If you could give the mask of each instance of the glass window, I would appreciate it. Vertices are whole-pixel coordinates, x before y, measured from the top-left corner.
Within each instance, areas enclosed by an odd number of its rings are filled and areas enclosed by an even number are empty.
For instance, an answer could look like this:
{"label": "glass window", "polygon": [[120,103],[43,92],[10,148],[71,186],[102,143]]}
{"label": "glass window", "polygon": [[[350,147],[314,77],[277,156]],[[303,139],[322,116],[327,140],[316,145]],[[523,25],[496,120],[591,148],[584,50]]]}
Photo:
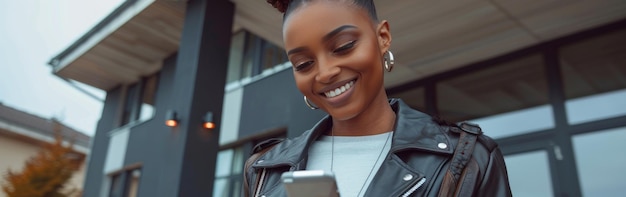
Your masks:
{"label": "glass window", "polygon": [[571,124],[575,124],[615,117],[623,115],[626,115],[626,88],[621,90],[615,91],[593,95],[583,97],[569,100],[566,103],[568,122]]}
{"label": "glass window", "polygon": [[215,179],[214,183],[214,187],[213,196],[216,197],[228,197],[229,186],[228,183],[229,183],[227,179],[226,179],[220,178],[222,179]]}
{"label": "glass window", "polygon": [[244,56],[244,48],[246,32],[245,31],[241,31],[237,33],[235,33],[232,37],[230,51],[228,67],[227,78],[227,83],[235,81],[241,79],[242,71],[242,64]]}
{"label": "glass window", "polygon": [[277,46],[272,44],[265,40],[264,41],[263,39],[264,43],[262,54],[262,66],[263,70],[266,70],[272,68],[277,65],[281,64],[288,61],[288,59],[285,51],[281,48]]}
{"label": "glass window", "polygon": [[575,124],[619,116],[626,115],[626,80],[626,59],[624,54],[626,54],[626,29],[622,29],[608,34],[572,44],[562,48],[560,51],[560,61],[564,84],[564,89],[567,100],[566,105],[568,120],[569,124]]}
{"label": "glass window", "polygon": [[214,187],[213,196],[227,197],[228,196],[241,196],[241,191],[242,189],[240,185],[242,184],[241,180],[243,175],[242,173],[244,164],[244,157],[243,152],[241,147],[236,148],[223,150],[218,153],[217,159],[217,163],[215,175]]}
{"label": "glass window", "polygon": [[138,120],[143,121],[148,120],[154,116],[155,108],[155,102],[157,86],[158,76],[157,74],[151,76],[144,79],[143,82],[143,89],[141,97],[142,97],[141,101],[141,105],[139,111],[139,115]]}
{"label": "glass window", "polygon": [[605,197],[618,196],[624,196],[626,193],[626,186],[624,188],[623,177],[626,177],[626,171],[623,166],[626,166],[626,157],[623,152],[626,146],[623,142],[626,137],[626,127],[623,127],[599,132],[577,135],[573,137],[573,146],[576,157],[576,163],[578,171],[581,188],[584,196],[601,196]]}
{"label": "glass window", "polygon": [[136,169],[131,171],[130,170],[129,180],[127,184],[128,184],[127,193],[126,197],[136,197],[138,192],[139,183],[141,174],[141,170],[140,169]]}
{"label": "glass window", "polygon": [[285,51],[280,47],[271,43],[270,42],[247,31],[241,31],[241,32],[234,34],[232,38],[228,72],[227,78],[227,82],[234,82],[238,80],[253,77],[262,73],[263,72],[288,61]]}
{"label": "glass window", "polygon": [[504,156],[509,177],[509,181],[513,196],[522,197],[548,197],[553,196],[552,183],[550,176],[550,172],[547,151],[544,150],[540,151],[536,151]]}
{"label": "glass window", "polygon": [[242,174],[244,166],[245,160],[248,158],[244,156],[242,148],[236,148],[233,155],[233,168],[232,170],[233,174]]}
{"label": "glass window", "polygon": [[126,97],[124,101],[124,106],[122,114],[121,126],[125,125],[129,123],[133,120],[134,120],[136,116],[135,115],[136,112],[134,107],[138,98],[138,92],[140,88],[140,84],[138,82],[127,87],[126,92]]}
{"label": "glass window", "polygon": [[[531,131],[537,131],[554,127],[553,114],[552,107],[548,104],[519,110],[486,117],[472,120],[468,120],[471,122],[480,125],[481,129],[486,132],[486,134],[493,138],[498,138],[509,137],[514,135],[521,134]],[[519,124],[522,122],[527,124]],[[510,125],[515,125],[514,127]]]}
{"label": "glass window", "polygon": [[242,71],[241,78],[253,77],[251,76],[255,75],[255,70],[254,68],[256,63],[258,65],[257,57],[260,43],[259,42],[253,34],[247,33],[246,34],[244,53],[242,66]]}
{"label": "glass window", "polygon": [[110,179],[109,197],[114,197],[119,196],[117,193],[118,189],[119,191],[123,185],[121,175],[119,174],[114,174],[116,175],[112,175]]}
{"label": "glass window", "polygon": [[138,191],[141,174],[141,169],[137,168],[137,169],[124,170],[116,174],[110,176],[110,185],[109,192],[107,196],[112,197],[135,197],[138,195]]}
{"label": "glass window", "polygon": [[481,125],[486,134],[495,138],[508,136],[546,129],[554,127],[554,120],[551,107],[548,103],[548,95],[547,80],[544,70],[544,62],[541,55],[533,55],[489,67],[488,68],[439,82],[436,88],[439,114],[443,118],[455,122],[470,120]]}
{"label": "glass window", "polygon": [[423,87],[416,87],[411,89],[397,93],[389,95],[389,98],[400,98],[407,104],[412,108],[415,109],[419,110],[423,112],[426,112],[425,101],[425,91]]}
{"label": "glass window", "polygon": [[158,83],[158,73],[151,76],[142,79],[141,81],[131,85],[126,88],[126,97],[125,97],[120,126],[123,126],[136,121],[146,121],[154,116],[155,108],[155,100]]}
{"label": "glass window", "polygon": [[217,157],[216,174],[217,177],[227,176],[231,174],[232,165],[233,157],[233,153],[234,153],[233,149],[227,149],[229,150],[224,150],[219,152]]}

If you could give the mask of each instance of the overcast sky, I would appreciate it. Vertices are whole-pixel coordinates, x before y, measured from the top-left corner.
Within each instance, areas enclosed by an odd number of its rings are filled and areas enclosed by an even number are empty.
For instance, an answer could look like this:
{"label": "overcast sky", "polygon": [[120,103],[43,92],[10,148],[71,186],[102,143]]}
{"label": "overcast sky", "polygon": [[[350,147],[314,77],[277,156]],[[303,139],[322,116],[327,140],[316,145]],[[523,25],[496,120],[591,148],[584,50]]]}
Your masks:
{"label": "overcast sky", "polygon": [[[88,96],[52,74],[51,68],[47,63],[51,58],[57,55],[89,30],[97,23],[123,2],[123,0],[8,0],[0,2],[0,103],[7,106],[46,118],[56,117],[65,124],[90,136],[94,135],[97,122],[100,117],[103,103]],[[95,94],[101,98],[105,96],[103,91],[92,89]]]}

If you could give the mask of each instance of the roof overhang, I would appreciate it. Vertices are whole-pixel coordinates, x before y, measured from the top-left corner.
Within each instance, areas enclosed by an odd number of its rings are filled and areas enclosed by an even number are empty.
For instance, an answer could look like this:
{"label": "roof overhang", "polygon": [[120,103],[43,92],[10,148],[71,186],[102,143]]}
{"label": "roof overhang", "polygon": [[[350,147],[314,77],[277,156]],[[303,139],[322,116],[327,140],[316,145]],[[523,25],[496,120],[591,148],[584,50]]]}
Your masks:
{"label": "roof overhang", "polygon": [[50,61],[54,73],[61,77],[78,81],[103,90],[109,90],[121,84],[129,84],[138,81],[141,77],[150,75],[160,70],[164,59],[177,51],[184,19],[185,1],[137,0],[130,0],[123,3],[117,9],[71,46]]}
{"label": "roof overhang", "polygon": [[[463,2],[398,0],[391,1],[375,0],[380,18],[390,22],[393,39],[391,48],[396,58],[396,66],[393,72],[386,74],[385,81],[386,86],[390,87],[497,56],[556,38],[626,18],[626,1],[608,0],[555,2],[549,1],[509,1],[505,0],[483,1],[461,1]],[[177,51],[184,19],[185,1],[148,0],[126,1],[117,11],[121,13],[104,20],[100,29],[95,28],[81,40],[51,61],[57,75],[84,83],[105,90],[109,90],[121,84],[133,83],[143,76],[151,74],[159,70],[163,59]],[[282,47],[282,15],[263,0],[231,0],[236,6],[233,31],[243,28],[256,34]]]}

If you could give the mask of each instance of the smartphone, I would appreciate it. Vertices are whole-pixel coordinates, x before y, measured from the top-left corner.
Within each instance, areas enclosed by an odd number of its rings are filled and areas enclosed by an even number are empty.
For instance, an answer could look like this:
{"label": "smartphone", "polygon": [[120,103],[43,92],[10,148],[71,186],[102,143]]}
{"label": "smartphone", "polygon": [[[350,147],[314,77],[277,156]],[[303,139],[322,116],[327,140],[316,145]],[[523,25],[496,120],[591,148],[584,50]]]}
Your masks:
{"label": "smartphone", "polygon": [[285,186],[288,197],[340,197],[335,178],[333,173],[331,172],[320,170],[304,170],[302,171],[296,171],[284,172],[281,177],[284,186]]}

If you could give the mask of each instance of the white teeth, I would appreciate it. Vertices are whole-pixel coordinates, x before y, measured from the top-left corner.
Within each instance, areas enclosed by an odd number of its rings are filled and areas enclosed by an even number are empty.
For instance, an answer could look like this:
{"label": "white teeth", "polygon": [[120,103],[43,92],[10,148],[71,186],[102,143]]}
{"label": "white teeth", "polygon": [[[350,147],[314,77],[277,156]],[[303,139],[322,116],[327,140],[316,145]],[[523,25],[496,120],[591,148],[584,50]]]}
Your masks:
{"label": "white teeth", "polygon": [[325,95],[326,97],[331,98],[339,95],[345,92],[351,88],[353,86],[354,82],[355,81],[351,81],[342,86],[333,90],[326,92]]}

